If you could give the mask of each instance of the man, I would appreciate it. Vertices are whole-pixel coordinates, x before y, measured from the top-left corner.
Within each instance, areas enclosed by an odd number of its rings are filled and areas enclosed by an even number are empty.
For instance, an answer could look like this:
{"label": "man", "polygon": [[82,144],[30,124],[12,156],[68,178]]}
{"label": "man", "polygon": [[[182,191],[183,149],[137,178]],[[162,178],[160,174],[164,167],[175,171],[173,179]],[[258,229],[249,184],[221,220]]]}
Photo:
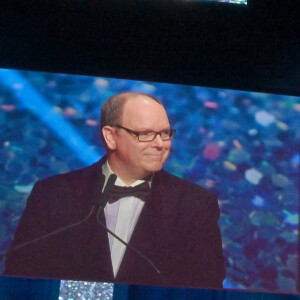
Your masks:
{"label": "man", "polygon": [[[128,92],[119,94],[108,99],[102,107],[101,116],[102,137],[106,145],[107,155],[90,167],[46,179],[37,183],[28,199],[26,208],[19,225],[13,243],[12,248],[25,242],[44,237],[13,252],[7,257],[5,275],[11,275],[97,281],[104,281],[137,284],[216,288],[221,288],[225,274],[220,231],[218,225],[219,211],[217,200],[212,194],[201,187],[178,178],[161,169],[170,154],[171,141],[176,131],[171,129],[167,114],[161,102],[149,94]],[[119,193],[116,199],[111,199],[116,189]],[[144,190],[136,194],[135,189]],[[118,236],[115,238],[108,230]]]}

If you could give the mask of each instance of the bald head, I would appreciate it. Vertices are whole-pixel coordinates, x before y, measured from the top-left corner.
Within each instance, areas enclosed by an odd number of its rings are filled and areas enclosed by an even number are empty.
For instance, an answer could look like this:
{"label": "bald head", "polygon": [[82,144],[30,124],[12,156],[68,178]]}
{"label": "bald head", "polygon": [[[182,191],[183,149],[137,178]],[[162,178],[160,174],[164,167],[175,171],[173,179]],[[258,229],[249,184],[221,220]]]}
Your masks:
{"label": "bald head", "polygon": [[143,96],[149,98],[163,106],[162,102],[153,96],[149,94],[141,92],[123,92],[118,94],[117,94],[107,99],[102,106],[101,111],[101,128],[108,125],[109,126],[113,126],[121,123],[122,116],[125,103],[130,99],[139,98],[143,98],[139,96]]}

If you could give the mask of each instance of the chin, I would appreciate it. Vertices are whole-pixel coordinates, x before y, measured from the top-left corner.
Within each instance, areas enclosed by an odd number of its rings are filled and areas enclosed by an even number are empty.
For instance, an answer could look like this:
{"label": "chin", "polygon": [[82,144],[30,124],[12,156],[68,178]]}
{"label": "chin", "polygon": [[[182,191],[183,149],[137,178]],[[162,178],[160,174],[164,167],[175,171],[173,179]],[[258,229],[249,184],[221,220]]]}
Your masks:
{"label": "chin", "polygon": [[161,170],[163,165],[162,163],[157,163],[159,164],[154,164],[150,167],[146,168],[146,170],[150,173],[157,172]]}

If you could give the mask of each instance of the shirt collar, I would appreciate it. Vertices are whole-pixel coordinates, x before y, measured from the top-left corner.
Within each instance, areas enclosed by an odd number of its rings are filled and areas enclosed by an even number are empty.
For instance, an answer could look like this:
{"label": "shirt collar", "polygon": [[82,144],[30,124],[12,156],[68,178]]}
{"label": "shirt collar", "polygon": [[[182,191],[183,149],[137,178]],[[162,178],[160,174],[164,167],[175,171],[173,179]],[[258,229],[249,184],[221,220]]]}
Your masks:
{"label": "shirt collar", "polygon": [[[102,172],[105,177],[105,179],[102,191],[103,191],[105,187],[109,177],[111,174],[115,174],[114,173],[111,169],[109,165],[108,160],[106,160],[102,167]],[[115,185],[120,186],[126,186],[126,185],[118,176],[115,183]],[[138,180],[129,185],[129,186],[133,187],[138,185],[146,181],[146,180],[141,179],[139,180]],[[152,179],[153,181],[153,175],[152,175],[149,181],[149,185],[151,189]]]}

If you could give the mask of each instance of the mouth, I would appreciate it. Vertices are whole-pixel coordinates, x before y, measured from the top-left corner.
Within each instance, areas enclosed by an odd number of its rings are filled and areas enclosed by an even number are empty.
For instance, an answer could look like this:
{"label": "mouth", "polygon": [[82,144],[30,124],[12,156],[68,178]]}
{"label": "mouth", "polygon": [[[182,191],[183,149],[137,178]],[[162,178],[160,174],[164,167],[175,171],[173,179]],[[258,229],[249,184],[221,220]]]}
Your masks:
{"label": "mouth", "polygon": [[147,154],[148,158],[150,158],[152,160],[162,160],[163,158],[163,154]]}
{"label": "mouth", "polygon": [[148,156],[157,157],[161,157],[164,155],[161,153],[157,153],[159,154],[147,154]]}

